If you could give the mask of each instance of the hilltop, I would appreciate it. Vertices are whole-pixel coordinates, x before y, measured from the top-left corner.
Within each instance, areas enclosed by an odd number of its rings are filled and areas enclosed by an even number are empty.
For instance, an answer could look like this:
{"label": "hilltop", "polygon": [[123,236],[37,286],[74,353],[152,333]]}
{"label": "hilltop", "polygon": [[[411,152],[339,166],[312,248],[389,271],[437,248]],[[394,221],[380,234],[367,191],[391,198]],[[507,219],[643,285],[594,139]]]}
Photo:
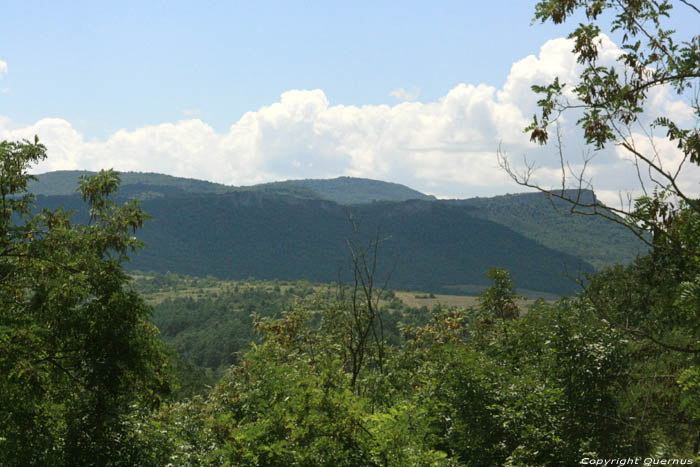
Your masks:
{"label": "hilltop", "polygon": [[[206,181],[154,173],[122,172],[120,190],[122,196],[143,199],[186,196],[192,194],[216,194],[236,192],[253,191],[312,199],[321,199],[347,205],[368,203],[378,201],[404,201],[413,199],[434,200],[435,197],[427,195],[400,184],[362,178],[340,177],[329,179],[314,179],[292,180],[237,187]],[[53,196],[71,195],[75,193],[79,177],[96,173],[88,171],[55,171],[37,175],[38,181],[29,182],[29,191],[38,195]]]}

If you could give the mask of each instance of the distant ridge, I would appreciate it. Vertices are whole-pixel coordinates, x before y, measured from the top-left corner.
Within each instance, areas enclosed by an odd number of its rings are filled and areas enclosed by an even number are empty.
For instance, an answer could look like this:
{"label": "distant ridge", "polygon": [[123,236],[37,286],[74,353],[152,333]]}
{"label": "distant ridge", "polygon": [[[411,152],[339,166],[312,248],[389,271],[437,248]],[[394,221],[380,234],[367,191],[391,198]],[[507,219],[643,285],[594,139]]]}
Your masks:
{"label": "distant ridge", "polygon": [[[238,187],[206,181],[154,173],[120,172],[121,184],[120,195],[140,199],[148,199],[199,194],[216,194],[247,191],[257,191],[303,198],[328,200],[344,205],[370,203],[377,201],[404,201],[412,199],[434,200],[435,198],[400,184],[363,178],[341,177],[330,179],[313,179],[293,180]],[[56,171],[38,175],[38,181],[30,182],[28,190],[40,196],[74,195],[80,176],[95,174],[89,171]]]}
{"label": "distant ridge", "polygon": [[250,188],[276,191],[275,188],[294,186],[303,187],[318,194],[320,198],[348,205],[369,203],[379,201],[405,201],[413,199],[428,200],[435,200],[435,196],[427,195],[400,184],[369,179],[343,176],[331,179],[307,179],[278,182],[256,185]]}
{"label": "distant ridge", "polygon": [[[568,290],[548,272],[548,268],[561,269],[552,252],[559,252],[569,265],[584,263],[584,270],[601,269],[612,264],[627,263],[646,251],[644,244],[622,226],[595,216],[572,215],[567,204],[550,200],[540,192],[461,200],[439,200],[399,184],[347,177],[324,180],[297,180],[238,187],[160,174],[123,172],[119,197],[143,200],[145,210],[155,218],[142,233],[149,247],[134,259],[134,267],[187,274],[212,274],[220,277],[297,278],[305,277],[332,281],[336,279],[338,261],[346,256],[347,214],[349,208],[365,208],[353,211],[374,220],[382,231],[391,226],[393,238],[402,240],[395,247],[396,256],[404,256],[415,280],[404,274],[399,282],[416,289],[431,287],[434,291],[445,286],[480,285],[484,266],[489,258],[512,268],[521,281],[517,286],[558,293]],[[81,208],[82,203],[75,194],[78,177],[91,173],[86,171],[63,171],[44,174],[28,188],[40,196],[40,206]],[[535,273],[549,282],[538,289],[530,276]],[[288,245],[274,257],[268,257],[268,251],[281,245]],[[269,240],[270,246],[250,242],[249,237]],[[283,238],[271,237],[270,230],[287,233]],[[588,190],[582,194],[591,202],[596,195]],[[293,218],[298,222],[293,228],[287,227]],[[503,247],[508,250],[508,258],[502,257]],[[327,222],[329,216],[342,226]],[[492,240],[502,238],[501,247]],[[198,242],[206,237],[211,244]],[[459,268],[473,270],[467,274]]]}
{"label": "distant ridge", "polygon": [[[608,265],[619,263],[628,263],[636,257],[647,252],[648,247],[626,228],[599,216],[588,216],[571,213],[571,204],[560,199],[548,197],[545,193],[532,193],[511,194],[487,198],[473,198],[454,202],[476,208],[476,215],[505,226],[531,239],[572,255],[583,258],[599,270]],[[590,204],[597,200],[595,194],[592,190],[567,190],[566,197],[579,200],[582,204]],[[610,216],[617,217],[612,212]]]}
{"label": "distant ridge", "polygon": [[[359,236],[365,244],[379,232],[383,240],[380,246],[377,278],[381,283],[388,278],[390,288],[434,292],[449,291],[472,291],[488,285],[484,272],[494,266],[510,269],[518,287],[538,292],[569,294],[578,290],[573,278],[578,272],[591,273],[593,269],[587,262],[529,239],[499,224],[474,216],[476,208],[437,201],[413,200],[401,202],[381,202],[344,206],[331,201],[284,196],[260,191],[245,191],[221,194],[197,194],[180,198],[145,199],[142,206],[153,218],[136,234],[147,246],[126,267],[144,271],[170,272],[198,276],[210,275],[230,279],[304,279],[316,282],[348,282],[352,281],[347,239]],[[78,196],[40,196],[38,200],[39,207],[77,209],[76,222],[86,222],[90,216]],[[359,232],[354,232],[349,217],[359,220]]]}
{"label": "distant ridge", "polygon": [[[170,188],[169,194],[205,193],[224,193],[233,191],[237,188],[225,185],[207,181],[173,176],[155,173],[127,172],[118,172],[121,179],[120,191],[123,196],[126,188],[133,185],[140,186],[144,190],[156,188]],[[78,170],[66,170],[64,171],[55,171],[37,175],[38,181],[30,181],[28,185],[28,191],[38,195],[52,196],[63,195],[71,195],[75,193],[78,185],[79,176],[93,175],[97,172]]]}

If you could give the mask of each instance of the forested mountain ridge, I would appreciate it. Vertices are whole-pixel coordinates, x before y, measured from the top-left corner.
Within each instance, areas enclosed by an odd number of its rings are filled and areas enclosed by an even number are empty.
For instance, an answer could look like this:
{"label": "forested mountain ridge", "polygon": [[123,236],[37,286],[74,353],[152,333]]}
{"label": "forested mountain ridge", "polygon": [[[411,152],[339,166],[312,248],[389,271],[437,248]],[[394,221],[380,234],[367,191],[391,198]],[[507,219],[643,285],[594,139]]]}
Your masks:
{"label": "forested mountain ridge", "polygon": [[[207,181],[173,176],[155,173],[127,172],[120,172],[119,176],[121,180],[119,192],[120,196],[128,196],[138,192],[151,190],[165,194],[210,193],[222,193],[234,191],[234,187]],[[96,172],[81,170],[62,170],[36,175],[37,180],[28,182],[28,191],[37,195],[51,196],[56,195],[72,195],[76,193],[79,177],[92,175]]]}
{"label": "forested mountain ridge", "polygon": [[[475,215],[477,210],[473,207],[442,202],[413,200],[400,203],[380,202],[349,207],[323,200],[307,199],[256,192],[236,192],[223,194],[200,194],[175,199],[163,198],[144,200],[141,207],[153,217],[137,235],[147,246],[129,262],[129,268],[231,279],[303,279],[319,282],[350,280],[349,251],[346,239],[355,237],[366,243],[378,233],[383,240],[380,244],[378,278],[390,278],[390,287],[431,291],[452,290],[472,291],[488,283],[483,274],[490,267],[497,266],[509,269],[522,289],[568,295],[578,289],[574,279],[580,272],[592,272],[593,268],[586,262],[533,241],[501,225]],[[77,209],[76,221],[85,221],[88,217],[76,196],[46,197],[40,196],[37,203],[43,207]],[[354,219],[359,231],[354,232],[350,218]]]}
{"label": "forested mountain ridge", "polygon": [[[360,204],[378,201],[403,201],[413,199],[435,200],[435,196],[429,196],[400,184],[362,178],[346,177],[339,177],[332,179],[314,179],[292,180],[237,187],[206,181],[154,173],[126,172],[120,174],[120,195],[137,199],[145,199],[182,196],[198,193],[203,194],[223,193],[249,191],[262,192],[312,199],[323,199],[343,204]],[[79,177],[96,174],[93,172],[76,170],[74,171],[56,171],[38,175],[38,180],[29,182],[28,190],[38,195],[75,195]]]}
{"label": "forested mountain ridge", "polygon": [[300,187],[318,194],[320,198],[347,205],[368,203],[378,201],[405,201],[414,199],[429,200],[435,200],[435,196],[427,195],[400,184],[370,179],[350,177],[339,177],[332,179],[309,179],[275,182],[267,184],[255,185],[249,188],[281,193],[285,189]]}
{"label": "forested mountain ridge", "polygon": [[[213,274],[223,278],[276,278],[332,281],[337,279],[337,269],[347,258],[347,246],[343,240],[350,233],[346,207],[337,204],[350,205],[364,200],[418,198],[424,201],[404,201],[403,205],[387,202],[373,202],[374,206],[356,206],[352,209],[369,216],[381,232],[389,218],[396,232],[410,228],[395,217],[408,217],[418,222],[412,239],[394,232],[395,256],[430,270],[434,263],[441,265],[436,270],[458,270],[458,265],[445,266],[458,258],[462,259],[461,269],[472,270],[469,274],[446,275],[440,279],[414,279],[422,273],[412,272],[413,279],[394,274],[394,285],[438,291],[448,285],[450,291],[473,292],[482,285],[485,266],[463,256],[474,253],[450,251],[466,242],[438,246],[425,232],[418,237],[420,229],[448,236],[459,233],[481,240],[470,244],[484,255],[499,255],[505,249],[518,252],[500,266],[512,265],[515,278],[531,277],[524,265],[548,264],[547,270],[561,272],[565,262],[568,276],[576,276],[578,262],[598,268],[618,263],[626,264],[645,251],[644,244],[623,227],[596,217],[573,215],[562,203],[554,203],[538,192],[461,200],[438,200],[401,185],[373,180],[342,177],[330,180],[303,180],[272,183],[240,188],[166,175],[128,172],[121,174],[120,197],[140,199],[146,203],[143,207],[156,218],[141,232],[149,247],[133,260],[139,269],[188,274]],[[65,171],[43,174],[29,188],[38,194],[63,194],[72,196],[48,197],[40,202],[55,206],[65,203],[79,207],[78,199],[72,200],[78,177],[89,172]],[[512,244],[497,245],[474,233],[483,228],[487,232],[503,232],[505,238],[525,237]],[[547,249],[560,252],[560,259],[552,266],[549,253],[539,258],[529,256],[538,249],[523,240],[533,241]],[[559,285],[546,289],[527,279],[519,287],[547,292],[568,293],[574,289]],[[282,254],[270,259],[266,256],[282,245],[286,245]],[[280,222],[274,217],[296,219],[296,227]],[[252,238],[270,240],[272,247],[256,243]],[[286,233],[284,238],[272,238],[271,230]],[[398,246],[397,239],[411,245],[410,250]],[[299,249],[293,254],[305,259],[294,259],[290,247]],[[217,245],[226,246],[227,252],[217,251]],[[429,213],[430,204],[435,203],[434,212]],[[466,231],[466,218],[472,226]],[[596,196],[591,192],[584,192],[584,196]],[[441,219],[437,222],[430,217],[436,215]],[[456,217],[450,220],[447,211]],[[238,259],[228,260],[230,254]]]}
{"label": "forested mountain ridge", "polygon": [[[455,202],[476,208],[476,215],[505,226],[533,240],[569,254],[583,258],[599,270],[604,267],[614,264],[627,264],[639,255],[646,254],[647,246],[636,237],[632,232],[621,225],[623,220],[619,219],[620,225],[598,216],[590,216],[571,213],[570,203],[538,193],[521,193],[485,198],[472,198]],[[573,198],[580,197],[581,203],[591,204],[596,201],[595,193],[590,190],[583,190],[579,193],[564,194]],[[610,217],[616,217],[610,212]],[[579,212],[584,208],[578,207]]]}

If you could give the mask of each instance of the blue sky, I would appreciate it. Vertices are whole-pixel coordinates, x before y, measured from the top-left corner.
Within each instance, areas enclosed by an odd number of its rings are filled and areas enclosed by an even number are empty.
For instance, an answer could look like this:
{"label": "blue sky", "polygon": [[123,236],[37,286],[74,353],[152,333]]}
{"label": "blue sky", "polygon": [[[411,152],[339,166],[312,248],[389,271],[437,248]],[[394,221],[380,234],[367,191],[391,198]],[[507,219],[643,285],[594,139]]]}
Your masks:
{"label": "blue sky", "polygon": [[[479,112],[512,103],[529,119],[532,102],[514,103],[520,95],[500,96],[508,82],[546,75],[547,68],[558,69],[539,55],[547,41],[565,36],[572,26],[531,25],[534,2],[517,1],[501,2],[206,2],[62,2],[0,1],[0,138],[39,131],[49,147],[49,161],[40,169],[93,168],[107,164],[123,170],[155,171],[246,185],[272,179],[353,175],[397,181],[444,197],[502,193],[509,183],[493,174],[473,180],[448,175],[417,156],[440,164],[458,163],[452,171],[482,165],[504,140],[520,151],[528,146],[503,133],[503,108],[487,119],[496,123],[477,134]],[[523,64],[520,76],[513,75],[513,66],[532,55],[540,61],[531,74]],[[384,157],[392,141],[405,152]],[[411,130],[426,136],[419,141],[406,139]],[[454,106],[473,106],[478,100],[478,111],[455,110]],[[511,134],[522,119],[514,118],[505,132]],[[679,27],[692,31],[691,18]],[[443,127],[447,119],[456,127]],[[396,129],[405,122],[413,127]],[[459,158],[443,156],[458,152]]]}
{"label": "blue sky", "polygon": [[104,137],[121,128],[132,128],[181,119],[184,111],[199,110],[199,116],[221,132],[247,112],[276,101],[288,89],[323,89],[332,103],[350,105],[394,103],[391,90],[419,88],[422,99],[434,100],[462,82],[502,85],[513,62],[534,52],[557,32],[555,27],[530,24],[533,7],[526,2],[509,2],[508,8],[487,6],[487,2],[353,2],[342,8],[338,2],[224,2],[205,4],[190,2],[5,2],[0,39],[2,59],[10,66],[2,87],[11,89],[3,103],[3,110],[21,125],[49,116],[66,118],[88,137]]}

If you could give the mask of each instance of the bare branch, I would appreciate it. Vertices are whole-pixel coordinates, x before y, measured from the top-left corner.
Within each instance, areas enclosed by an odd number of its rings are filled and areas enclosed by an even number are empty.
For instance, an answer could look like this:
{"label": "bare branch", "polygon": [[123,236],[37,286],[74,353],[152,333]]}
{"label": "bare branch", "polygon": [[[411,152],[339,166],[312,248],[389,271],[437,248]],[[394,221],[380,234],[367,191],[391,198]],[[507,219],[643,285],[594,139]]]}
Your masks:
{"label": "bare branch", "polygon": [[678,0],[682,3],[688,6],[700,14],[700,8],[691,3],[687,0]]}
{"label": "bare branch", "polygon": [[[585,180],[583,172],[576,177],[579,184],[577,188],[563,190],[559,192],[545,188],[538,184],[531,181],[535,168],[534,164],[525,160],[525,169],[519,172],[512,167],[506,154],[499,148],[497,154],[499,166],[519,185],[536,190],[552,198],[561,200],[571,204],[571,213],[589,216],[598,216],[625,227],[649,247],[653,246],[642,229],[625,221],[630,212],[622,207],[620,209],[602,204],[594,197],[592,202],[582,202],[582,196],[585,186],[590,187],[590,182]],[[566,193],[572,190],[575,194],[571,196]],[[584,161],[584,170],[588,163]]]}

